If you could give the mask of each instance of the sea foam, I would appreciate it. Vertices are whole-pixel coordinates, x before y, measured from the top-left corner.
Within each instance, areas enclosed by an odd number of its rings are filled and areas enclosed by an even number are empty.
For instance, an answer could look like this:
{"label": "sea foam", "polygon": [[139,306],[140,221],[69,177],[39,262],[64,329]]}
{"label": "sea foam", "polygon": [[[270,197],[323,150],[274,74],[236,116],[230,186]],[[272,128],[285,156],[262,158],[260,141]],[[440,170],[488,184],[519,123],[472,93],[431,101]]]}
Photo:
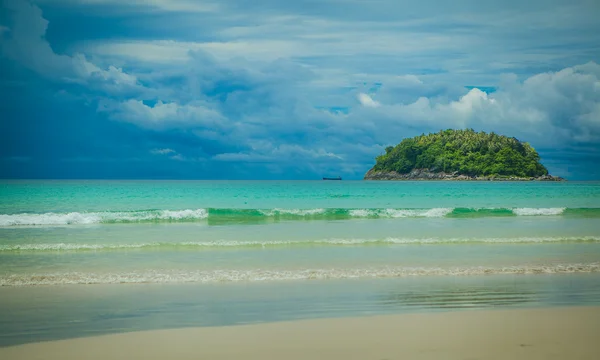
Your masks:
{"label": "sea foam", "polygon": [[282,208],[264,209],[247,209],[207,208],[180,210],[153,210],[86,212],[0,214],[0,227],[21,226],[82,225],[88,224],[109,223],[164,222],[176,222],[210,220],[220,224],[254,222],[273,220],[330,220],[375,219],[426,218],[475,218],[509,216],[559,216],[582,217],[600,217],[600,208],[567,208],[563,207],[549,208],[502,208],[437,207],[421,209],[384,208],[336,208],[286,209]]}
{"label": "sea foam", "polygon": [[516,215],[523,216],[544,216],[561,215],[567,208],[516,208],[512,210]]}
{"label": "sea foam", "polygon": [[221,270],[195,271],[173,270],[169,271],[159,270],[112,273],[94,273],[78,272],[27,274],[14,274],[0,277],[0,286],[54,285],[73,284],[111,284],[134,283],[191,283],[251,282],[341,279],[382,278],[394,278],[420,276],[464,276],[502,274],[518,275],[523,274],[540,274],[585,273],[600,272],[600,262],[589,263],[530,265],[499,267],[454,267],[450,268],[400,267],[337,269],[276,270]]}
{"label": "sea foam", "polygon": [[381,239],[337,238],[306,240],[289,240],[253,241],[219,240],[191,242],[160,242],[112,244],[60,243],[17,244],[11,245],[6,244],[0,245],[0,252],[44,252],[67,251],[107,251],[130,250],[159,249],[172,249],[176,248],[187,249],[206,249],[268,247],[337,246],[379,245],[383,246],[396,245],[430,245],[443,244],[447,245],[478,244],[508,244],[557,243],[593,243],[600,242],[600,236],[586,236],[572,237],[525,237],[503,238],[398,238],[390,237]]}
{"label": "sea foam", "polygon": [[208,213],[206,209],[201,209],[191,210],[154,210],[123,212],[119,211],[115,212],[82,212],[34,214],[30,213],[18,214],[6,214],[0,215],[0,227],[31,225],[68,225],[125,222],[162,221],[175,221],[199,219],[204,219],[208,217]]}
{"label": "sea foam", "polygon": [[443,208],[421,209],[393,209],[389,208],[387,209],[355,209],[347,211],[351,217],[353,217],[394,218],[417,217],[444,217],[453,211],[453,208]]}
{"label": "sea foam", "polygon": [[284,209],[276,208],[274,209],[259,209],[258,211],[262,214],[269,217],[275,216],[286,215],[293,215],[302,217],[305,216],[311,216],[316,215],[323,214],[327,211],[323,208],[309,209]]}

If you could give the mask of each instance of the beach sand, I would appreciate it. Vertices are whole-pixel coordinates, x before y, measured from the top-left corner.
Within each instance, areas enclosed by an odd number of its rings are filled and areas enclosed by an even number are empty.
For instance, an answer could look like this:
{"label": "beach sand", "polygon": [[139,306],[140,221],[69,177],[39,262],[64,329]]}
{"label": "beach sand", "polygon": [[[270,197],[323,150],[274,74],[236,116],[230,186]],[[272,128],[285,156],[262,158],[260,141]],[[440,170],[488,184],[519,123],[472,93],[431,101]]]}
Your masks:
{"label": "beach sand", "polygon": [[249,360],[270,359],[327,359],[331,360],[370,359],[378,360],[405,359],[472,359],[545,359],[600,359],[600,307],[572,307],[505,310],[482,310],[376,316],[368,317],[306,320],[287,322],[219,327],[192,328],[126,333],[29,344],[0,348],[0,359],[46,359],[50,360],[89,359],[241,359]]}

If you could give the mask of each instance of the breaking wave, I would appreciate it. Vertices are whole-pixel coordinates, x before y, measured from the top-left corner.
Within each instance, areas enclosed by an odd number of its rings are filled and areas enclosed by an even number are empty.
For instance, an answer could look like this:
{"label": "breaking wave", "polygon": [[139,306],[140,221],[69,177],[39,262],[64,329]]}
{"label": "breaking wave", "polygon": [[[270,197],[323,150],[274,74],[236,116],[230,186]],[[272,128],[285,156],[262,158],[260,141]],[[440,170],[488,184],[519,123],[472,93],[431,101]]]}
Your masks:
{"label": "breaking wave", "polygon": [[196,210],[146,210],[142,211],[90,212],[50,213],[37,214],[31,213],[4,215],[0,215],[0,226],[39,225],[68,225],[87,224],[108,223],[131,222],[172,221],[187,221],[205,219],[209,216],[206,209],[198,209]]}
{"label": "breaking wave", "polygon": [[24,226],[81,225],[107,223],[171,222],[207,221],[214,224],[265,222],[283,220],[327,220],[391,218],[469,218],[515,216],[555,216],[600,217],[600,208],[461,208],[451,208],[406,209],[398,208],[353,209],[339,208],[291,209],[237,209],[207,208],[180,210],[152,210],[88,212],[0,214],[0,227]]}
{"label": "breaking wave", "polygon": [[512,210],[516,215],[523,216],[532,216],[555,215],[561,215],[567,208],[518,208]]}

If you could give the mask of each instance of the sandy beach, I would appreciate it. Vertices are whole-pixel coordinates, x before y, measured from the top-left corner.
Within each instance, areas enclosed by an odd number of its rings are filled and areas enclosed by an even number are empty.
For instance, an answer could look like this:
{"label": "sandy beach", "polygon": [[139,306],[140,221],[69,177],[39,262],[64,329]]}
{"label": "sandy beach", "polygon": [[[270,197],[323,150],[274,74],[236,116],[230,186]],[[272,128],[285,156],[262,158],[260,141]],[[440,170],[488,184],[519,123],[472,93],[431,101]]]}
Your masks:
{"label": "sandy beach", "polygon": [[29,344],[0,348],[0,359],[46,359],[50,360],[93,359],[274,359],[443,359],[600,359],[600,307],[572,307],[567,308],[467,311],[312,320],[220,327],[193,328],[127,333]]}

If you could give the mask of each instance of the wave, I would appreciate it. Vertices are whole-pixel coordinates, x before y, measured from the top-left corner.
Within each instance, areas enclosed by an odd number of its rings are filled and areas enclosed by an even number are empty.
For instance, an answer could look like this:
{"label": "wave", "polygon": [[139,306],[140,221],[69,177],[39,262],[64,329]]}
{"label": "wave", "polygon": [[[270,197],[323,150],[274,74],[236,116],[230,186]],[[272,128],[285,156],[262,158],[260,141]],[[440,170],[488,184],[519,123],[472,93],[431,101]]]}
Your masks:
{"label": "wave", "polygon": [[517,215],[523,216],[556,215],[561,215],[567,208],[517,208],[512,211]]}
{"label": "wave", "polygon": [[124,244],[98,244],[56,243],[0,245],[0,253],[15,252],[45,252],[68,251],[107,251],[130,250],[145,250],[194,249],[198,250],[207,249],[232,248],[257,248],[319,246],[357,246],[416,245],[457,244],[522,244],[545,243],[600,243],[600,236],[583,236],[581,237],[527,237],[505,238],[396,238],[374,239],[343,239],[337,238],[313,240],[281,241],[239,241],[227,240],[196,242],[159,242]]}
{"label": "wave", "polygon": [[453,211],[453,208],[434,208],[430,209],[360,209],[348,210],[349,217],[380,218],[393,218],[416,217],[443,217],[449,214]]}
{"label": "wave", "polygon": [[284,270],[212,270],[208,271],[158,270],[115,273],[89,273],[77,272],[33,274],[16,274],[0,277],[0,286],[54,285],[77,284],[108,284],[131,283],[207,283],[312,280],[342,279],[381,278],[394,278],[418,276],[450,276],[544,274],[579,273],[593,273],[600,272],[600,262],[588,263],[539,265],[532,265],[501,267],[475,267],[429,268],[392,267],[378,268]]}
{"label": "wave", "polygon": [[195,210],[151,210],[133,211],[81,212],[59,213],[50,213],[36,214],[30,213],[20,214],[0,215],[0,226],[5,227],[9,226],[30,225],[68,225],[87,224],[108,223],[131,222],[168,221],[185,221],[205,219],[209,216],[207,209],[197,209]]}
{"label": "wave", "polygon": [[177,210],[149,210],[90,212],[0,214],[0,227],[25,226],[79,225],[106,223],[168,222],[207,221],[212,224],[247,223],[286,220],[337,220],[366,218],[370,219],[383,218],[469,218],[515,216],[563,216],[600,218],[600,208],[459,208],[450,208],[406,209],[396,208],[370,208],[356,209],[334,208],[296,209],[230,209],[216,208]]}

